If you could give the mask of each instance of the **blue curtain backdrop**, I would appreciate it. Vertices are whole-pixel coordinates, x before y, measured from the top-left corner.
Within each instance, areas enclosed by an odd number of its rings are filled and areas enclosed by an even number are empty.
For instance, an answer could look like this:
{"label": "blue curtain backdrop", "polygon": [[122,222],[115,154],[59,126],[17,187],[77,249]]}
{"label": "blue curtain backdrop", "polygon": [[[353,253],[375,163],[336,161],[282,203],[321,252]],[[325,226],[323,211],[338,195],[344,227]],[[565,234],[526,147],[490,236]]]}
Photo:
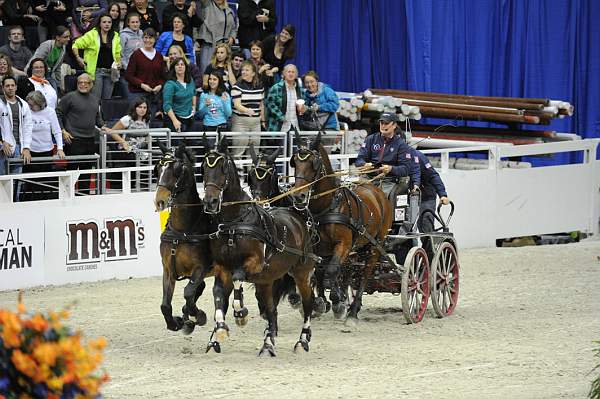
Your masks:
{"label": "blue curtain backdrop", "polygon": [[373,87],[491,96],[540,97],[569,101],[576,107],[574,117],[554,121],[549,128],[561,132],[573,132],[585,137],[600,137],[600,14],[600,1],[596,0],[276,0],[279,28],[288,22],[296,26],[297,53],[294,61],[301,73],[313,69],[336,90],[357,92]]}

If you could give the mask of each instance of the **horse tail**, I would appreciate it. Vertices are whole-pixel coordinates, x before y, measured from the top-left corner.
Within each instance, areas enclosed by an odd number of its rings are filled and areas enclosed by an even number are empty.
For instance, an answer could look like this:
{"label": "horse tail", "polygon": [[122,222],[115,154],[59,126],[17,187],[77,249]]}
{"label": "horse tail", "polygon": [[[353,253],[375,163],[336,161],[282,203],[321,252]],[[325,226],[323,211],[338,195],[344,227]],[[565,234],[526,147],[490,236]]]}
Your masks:
{"label": "horse tail", "polygon": [[296,284],[294,278],[287,273],[282,277],[274,281],[273,284],[273,299],[276,307],[280,301],[287,296],[296,292]]}

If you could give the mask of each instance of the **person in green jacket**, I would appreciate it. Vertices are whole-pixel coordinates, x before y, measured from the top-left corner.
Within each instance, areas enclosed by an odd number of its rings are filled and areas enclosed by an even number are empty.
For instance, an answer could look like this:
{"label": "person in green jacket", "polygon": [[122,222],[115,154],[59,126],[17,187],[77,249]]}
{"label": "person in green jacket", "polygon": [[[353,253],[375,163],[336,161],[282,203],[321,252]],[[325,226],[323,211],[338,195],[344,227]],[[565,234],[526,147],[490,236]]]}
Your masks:
{"label": "person in green jacket", "polygon": [[[111,99],[114,82],[119,79],[119,70],[121,67],[121,48],[119,34],[114,31],[112,17],[108,14],[103,14],[98,19],[95,27],[79,38],[75,41],[72,47],[77,62],[94,80],[94,84],[92,93],[100,99]],[[80,50],[84,50],[82,58]]]}
{"label": "person in green jacket", "polygon": [[166,116],[165,121],[165,126],[174,132],[182,132],[189,131],[194,120],[197,99],[195,94],[196,88],[190,73],[189,67],[183,58],[177,58],[173,62],[168,74],[168,79],[163,88],[163,110]]}

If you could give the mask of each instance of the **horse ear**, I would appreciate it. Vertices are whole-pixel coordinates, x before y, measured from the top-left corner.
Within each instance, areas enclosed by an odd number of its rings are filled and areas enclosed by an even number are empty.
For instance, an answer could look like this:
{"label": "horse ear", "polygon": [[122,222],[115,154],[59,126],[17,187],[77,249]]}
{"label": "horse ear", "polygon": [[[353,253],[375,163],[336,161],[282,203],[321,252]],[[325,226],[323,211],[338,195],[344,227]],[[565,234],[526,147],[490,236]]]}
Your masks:
{"label": "horse ear", "polygon": [[195,153],[192,149],[188,148],[187,148],[184,153],[188,160],[188,162],[192,164],[192,165],[195,164]]}
{"label": "horse ear", "polygon": [[202,138],[202,142],[205,149],[207,153],[211,151],[213,148],[210,143],[207,137],[206,132],[204,132]]}
{"label": "horse ear", "polygon": [[221,137],[219,141],[217,149],[219,153],[226,154],[228,154],[228,145],[227,138],[225,137]]}
{"label": "horse ear", "polygon": [[274,163],[277,158],[281,153],[283,148],[279,147],[275,150],[274,150],[268,158],[267,160],[270,164]]}
{"label": "horse ear", "polygon": [[319,131],[317,135],[315,140],[314,141],[311,145],[311,150],[318,150],[321,140],[321,131]]}
{"label": "horse ear", "polygon": [[186,146],[184,142],[181,142],[178,146],[175,152],[175,156],[178,158],[183,158],[184,154],[186,150]]}
{"label": "horse ear", "polygon": [[291,129],[293,129],[296,143],[298,144],[295,144],[299,147],[301,142],[301,138],[298,129],[293,125],[292,124]]}
{"label": "horse ear", "polygon": [[257,165],[258,161],[258,158],[256,153],[254,147],[253,143],[250,143],[249,147],[249,151],[252,161],[253,165]]}
{"label": "horse ear", "polygon": [[156,139],[157,146],[158,146],[162,153],[164,155],[169,151],[167,146],[163,143],[160,140]]}

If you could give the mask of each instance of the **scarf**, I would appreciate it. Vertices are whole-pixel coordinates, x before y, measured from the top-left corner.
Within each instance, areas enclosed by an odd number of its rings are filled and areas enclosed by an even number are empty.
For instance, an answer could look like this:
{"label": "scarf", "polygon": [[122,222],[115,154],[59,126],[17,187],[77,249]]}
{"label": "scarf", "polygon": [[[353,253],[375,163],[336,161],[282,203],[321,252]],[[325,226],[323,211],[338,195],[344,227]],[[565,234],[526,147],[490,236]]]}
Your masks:
{"label": "scarf", "polygon": [[32,75],[30,78],[32,80],[43,85],[45,84],[49,84],[49,82],[45,79],[37,77]]}

